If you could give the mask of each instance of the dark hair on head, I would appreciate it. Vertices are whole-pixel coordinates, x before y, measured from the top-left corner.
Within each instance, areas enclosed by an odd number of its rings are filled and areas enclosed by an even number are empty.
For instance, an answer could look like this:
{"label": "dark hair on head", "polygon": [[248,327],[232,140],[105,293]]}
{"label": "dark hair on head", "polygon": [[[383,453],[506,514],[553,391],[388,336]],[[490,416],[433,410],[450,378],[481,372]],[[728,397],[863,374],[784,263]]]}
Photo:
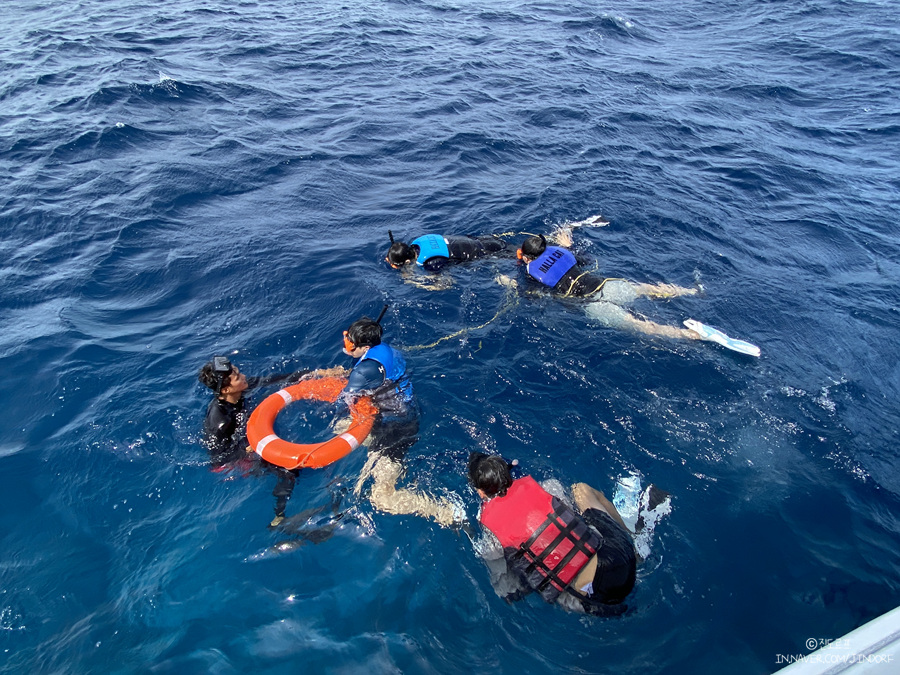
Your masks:
{"label": "dark hair on head", "polygon": [[412,247],[405,243],[398,241],[394,241],[389,248],[387,255],[388,261],[394,265],[400,266],[408,262],[412,261],[415,257]]}
{"label": "dark hair on head", "polygon": [[538,235],[529,237],[524,241],[521,247],[522,253],[533,259],[538,257],[545,251],[547,243],[543,235]]}
{"label": "dark hair on head", "polygon": [[470,481],[476,489],[480,489],[490,498],[497,496],[504,496],[513,481],[507,461],[498,455],[489,455],[479,452],[472,452],[469,457],[468,466],[468,475]]}
{"label": "dark hair on head", "polygon": [[349,326],[347,338],[357,347],[372,347],[380,344],[383,332],[383,328],[375,321],[367,317],[363,317]]}
{"label": "dark hair on head", "polygon": [[215,370],[214,362],[210,361],[202,366],[198,373],[198,380],[204,385],[218,394],[221,392],[221,389],[229,385],[231,373],[223,375]]}

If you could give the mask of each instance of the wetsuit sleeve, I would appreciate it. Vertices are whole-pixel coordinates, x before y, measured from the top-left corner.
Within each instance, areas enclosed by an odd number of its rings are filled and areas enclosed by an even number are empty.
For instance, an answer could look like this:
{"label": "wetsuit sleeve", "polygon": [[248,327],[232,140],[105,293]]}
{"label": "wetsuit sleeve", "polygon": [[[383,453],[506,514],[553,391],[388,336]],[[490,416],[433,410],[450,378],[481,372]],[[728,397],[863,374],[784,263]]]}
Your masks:
{"label": "wetsuit sleeve", "polygon": [[453,260],[462,262],[474,259],[483,255],[483,247],[479,241],[475,239],[467,237],[448,237],[448,249]]}
{"label": "wetsuit sleeve", "polygon": [[426,271],[431,272],[435,272],[439,271],[446,266],[450,262],[449,258],[441,256],[436,256],[427,260],[422,267]]}
{"label": "wetsuit sleeve", "polygon": [[228,414],[228,411],[221,405],[216,398],[209,405],[204,423],[204,433],[205,441],[210,445],[219,445],[230,439],[234,432],[236,427],[236,421],[234,416]]}
{"label": "wetsuit sleeve", "polygon": [[365,359],[353,368],[349,377],[348,383],[344,391],[351,394],[375,389],[382,385],[385,381],[385,372],[383,366],[373,359]]}
{"label": "wetsuit sleeve", "polygon": [[500,543],[492,533],[484,528],[480,548],[482,557],[489,571],[491,584],[497,595],[509,602],[517,601],[529,593],[530,589],[523,585],[518,576],[510,570],[507,561],[507,557]]}
{"label": "wetsuit sleeve", "polygon": [[237,409],[217,399],[213,399],[209,406],[204,423],[204,432],[203,445],[207,448],[212,464],[221,464],[233,461],[243,455],[246,442],[244,437],[235,438],[235,433],[237,429]]}
{"label": "wetsuit sleeve", "polygon": [[281,373],[267,375],[254,377],[248,377],[248,388],[254,388],[289,382],[297,382],[304,375],[312,371],[309,369],[303,369],[294,372],[285,374]]}
{"label": "wetsuit sleeve", "polygon": [[542,284],[529,273],[526,264],[522,263],[517,266],[517,270],[521,283],[519,284],[520,288],[520,295],[522,291],[533,290],[536,288],[545,288]]}

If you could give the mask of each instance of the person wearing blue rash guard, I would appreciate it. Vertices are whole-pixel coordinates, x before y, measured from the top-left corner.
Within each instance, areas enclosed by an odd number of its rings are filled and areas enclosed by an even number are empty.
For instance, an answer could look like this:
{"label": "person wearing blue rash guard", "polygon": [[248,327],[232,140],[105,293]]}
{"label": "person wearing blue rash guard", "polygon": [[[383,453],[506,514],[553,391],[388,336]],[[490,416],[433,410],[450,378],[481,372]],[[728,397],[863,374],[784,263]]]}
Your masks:
{"label": "person wearing blue rash guard", "polygon": [[358,494],[368,476],[374,479],[369,499],[375,508],[393,514],[414,514],[435,519],[439,524],[447,526],[458,522],[462,519],[459,510],[446,498],[437,499],[426,494],[405,489],[397,489],[396,484],[403,473],[405,454],[416,441],[419,427],[418,408],[403,356],[400,352],[381,341],[383,330],[379,323],[364,316],[343,332],[343,352],[355,359],[344,393],[345,397],[369,396],[379,411],[369,446],[369,454],[354,491]]}
{"label": "person wearing blue rash guard", "polygon": [[406,265],[414,263],[428,272],[437,272],[448,265],[465,262],[479,258],[491,256],[504,257],[512,257],[514,253],[512,245],[495,236],[445,236],[437,234],[426,234],[415,239],[408,244],[395,240],[391,234],[391,245],[385,259],[394,269],[399,269]]}
{"label": "person wearing blue rash guard", "polygon": [[590,300],[586,308],[587,314],[608,327],[624,328],[648,334],[675,338],[697,340],[702,336],[693,330],[661,324],[636,316],[623,307],[639,297],[658,298],[671,298],[684,295],[697,295],[700,289],[680,287],[672,284],[635,283],[622,279],[604,278],[585,271],[573,253],[566,248],[548,244],[542,234],[526,238],[516,254],[524,264],[527,276],[548,288],[558,296]]}

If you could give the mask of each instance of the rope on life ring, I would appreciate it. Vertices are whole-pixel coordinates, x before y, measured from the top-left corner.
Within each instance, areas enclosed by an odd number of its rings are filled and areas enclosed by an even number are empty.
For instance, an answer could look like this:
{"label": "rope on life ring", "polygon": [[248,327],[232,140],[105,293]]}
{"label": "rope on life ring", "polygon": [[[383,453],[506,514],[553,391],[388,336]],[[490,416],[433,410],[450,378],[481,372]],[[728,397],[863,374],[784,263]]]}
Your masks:
{"label": "rope on life ring", "polygon": [[287,469],[308,468],[322,468],[344,457],[358,447],[370,433],[378,410],[369,397],[359,397],[350,405],[351,425],[347,431],[324,442],[307,444],[292,443],[279,438],[274,432],[274,423],[278,414],[288,403],[298,400],[315,400],[334,403],[348,382],[345,378],[328,377],[316,379],[305,380],[274,393],[261,402],[252,413],[247,424],[247,436],[251,449],[267,461]]}

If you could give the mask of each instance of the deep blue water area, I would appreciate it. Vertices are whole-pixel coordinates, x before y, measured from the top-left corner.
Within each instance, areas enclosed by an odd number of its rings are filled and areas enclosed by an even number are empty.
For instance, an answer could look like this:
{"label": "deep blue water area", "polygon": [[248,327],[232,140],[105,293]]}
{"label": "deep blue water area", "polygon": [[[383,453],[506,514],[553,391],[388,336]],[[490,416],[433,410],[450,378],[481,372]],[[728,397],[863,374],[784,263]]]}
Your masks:
{"label": "deep blue water area", "polygon": [[[405,0],[355,3],[90,0],[60,3],[8,0],[0,34],[0,404],[0,673],[459,673],[770,673],[784,656],[809,654],[808,640],[829,641],[900,604],[900,409],[900,13],[890,0],[534,2]],[[496,595],[468,537],[417,517],[381,514],[353,490],[365,452],[299,476],[288,516],[343,498],[341,527],[320,544],[271,529],[273,476],[212,473],[198,440],[209,393],[196,382],[197,369],[215,353],[226,353],[248,374],[342,365],[341,329],[387,304],[386,339],[405,350],[422,412],[419,442],[410,450],[403,484],[438,495],[458,492],[475,518],[478,499],[465,482],[469,451],[500,452],[540,479],[587,482],[611,494],[617,477],[635,471],[673,494],[673,512],[659,524],[624,617],[592,618],[567,613],[534,597],[509,605]],[[704,287],[703,296],[636,302],[634,311],[663,324],[695,318],[762,347],[759,360],[711,344],[652,338],[597,326],[575,302],[508,292],[494,277],[518,274],[512,260],[482,260],[452,269],[450,288],[428,292],[383,264],[389,231],[406,239],[431,231],[448,235],[541,232],[601,214],[610,225],[575,230],[575,249],[607,276]],[[325,434],[329,411],[302,405],[283,422],[293,433]]]}

